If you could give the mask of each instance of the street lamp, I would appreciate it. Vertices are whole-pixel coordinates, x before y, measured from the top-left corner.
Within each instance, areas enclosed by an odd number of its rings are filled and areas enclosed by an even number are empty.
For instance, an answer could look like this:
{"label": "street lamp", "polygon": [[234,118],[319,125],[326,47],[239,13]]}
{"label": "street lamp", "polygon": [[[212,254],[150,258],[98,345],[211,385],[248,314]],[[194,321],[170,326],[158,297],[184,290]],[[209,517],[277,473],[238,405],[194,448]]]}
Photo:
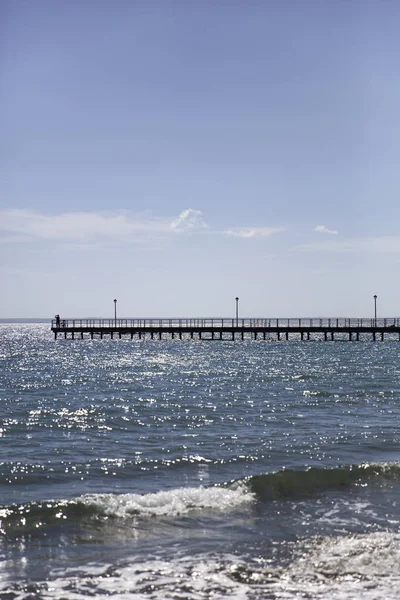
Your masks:
{"label": "street lamp", "polygon": [[374,313],[375,325],[376,327],[377,317],[377,296],[375,293],[374,298]]}
{"label": "street lamp", "polygon": [[117,299],[114,299],[114,312],[115,328],[117,325]]}
{"label": "street lamp", "polygon": [[235,298],[236,304],[236,327],[238,327],[238,307],[239,297],[237,297]]}

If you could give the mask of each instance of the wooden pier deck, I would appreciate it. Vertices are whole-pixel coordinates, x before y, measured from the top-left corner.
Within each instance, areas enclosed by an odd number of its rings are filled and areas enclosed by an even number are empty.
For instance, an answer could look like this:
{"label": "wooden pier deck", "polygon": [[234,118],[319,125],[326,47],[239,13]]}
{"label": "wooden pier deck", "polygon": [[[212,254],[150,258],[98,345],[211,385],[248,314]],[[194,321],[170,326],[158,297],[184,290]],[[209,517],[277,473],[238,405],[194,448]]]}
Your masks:
{"label": "wooden pier deck", "polygon": [[341,340],[358,341],[382,341],[386,340],[400,341],[400,318],[272,318],[184,318],[106,319],[68,319],[52,320],[51,329],[56,340],[60,335],[65,339],[86,338],[93,339],[98,338],[102,339],[107,336],[121,338],[127,336],[132,340],[157,339],[221,340],[225,341],[240,340],[289,341],[300,340],[337,341]]}

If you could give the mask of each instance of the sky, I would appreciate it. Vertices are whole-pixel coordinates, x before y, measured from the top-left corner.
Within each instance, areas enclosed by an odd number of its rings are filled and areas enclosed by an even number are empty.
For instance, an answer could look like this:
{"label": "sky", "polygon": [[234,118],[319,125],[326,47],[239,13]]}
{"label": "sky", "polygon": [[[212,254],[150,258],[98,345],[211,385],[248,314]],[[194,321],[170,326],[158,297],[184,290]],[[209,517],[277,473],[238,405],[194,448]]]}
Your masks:
{"label": "sky", "polygon": [[378,317],[400,316],[400,167],[400,66],[400,3],[388,0],[202,0],[1,0],[0,11],[0,318],[111,317],[116,299],[119,317],[232,317],[235,312],[235,298],[239,296],[239,317],[373,317],[376,293]]}

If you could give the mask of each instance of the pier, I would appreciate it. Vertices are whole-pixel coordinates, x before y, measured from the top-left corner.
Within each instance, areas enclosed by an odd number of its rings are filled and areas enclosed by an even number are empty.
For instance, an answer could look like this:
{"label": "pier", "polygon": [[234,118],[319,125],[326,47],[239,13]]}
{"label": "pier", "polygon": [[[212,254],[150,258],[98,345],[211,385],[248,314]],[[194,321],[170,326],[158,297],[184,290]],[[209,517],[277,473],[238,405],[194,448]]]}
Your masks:
{"label": "pier", "polygon": [[77,338],[102,339],[106,337],[113,339],[127,337],[133,340],[157,339],[200,340],[209,340],[232,341],[238,340],[267,341],[293,341],[297,340],[308,341],[382,341],[386,340],[400,341],[400,318],[241,318],[174,318],[114,319],[89,318],[85,319],[52,319],[51,328],[55,338],[73,339]]}

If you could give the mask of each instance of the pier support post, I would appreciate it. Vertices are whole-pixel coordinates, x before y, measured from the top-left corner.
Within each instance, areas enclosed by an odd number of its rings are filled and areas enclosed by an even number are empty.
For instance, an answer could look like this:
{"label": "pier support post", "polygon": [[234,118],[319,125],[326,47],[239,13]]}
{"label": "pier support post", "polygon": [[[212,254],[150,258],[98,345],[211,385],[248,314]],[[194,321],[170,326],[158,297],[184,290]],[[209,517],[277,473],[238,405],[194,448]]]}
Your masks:
{"label": "pier support post", "polygon": [[285,335],[285,338],[287,342],[289,338],[289,332],[287,331]]}
{"label": "pier support post", "polygon": [[263,339],[265,342],[266,338],[266,333],[264,330],[263,335]]}
{"label": "pier support post", "polygon": [[280,333],[278,330],[277,335],[277,340],[280,341]]}
{"label": "pier support post", "polygon": [[94,336],[94,332],[92,330],[90,333],[91,340],[93,340]]}
{"label": "pier support post", "polygon": [[373,337],[373,341],[376,341],[376,334],[374,331],[372,335]]}

